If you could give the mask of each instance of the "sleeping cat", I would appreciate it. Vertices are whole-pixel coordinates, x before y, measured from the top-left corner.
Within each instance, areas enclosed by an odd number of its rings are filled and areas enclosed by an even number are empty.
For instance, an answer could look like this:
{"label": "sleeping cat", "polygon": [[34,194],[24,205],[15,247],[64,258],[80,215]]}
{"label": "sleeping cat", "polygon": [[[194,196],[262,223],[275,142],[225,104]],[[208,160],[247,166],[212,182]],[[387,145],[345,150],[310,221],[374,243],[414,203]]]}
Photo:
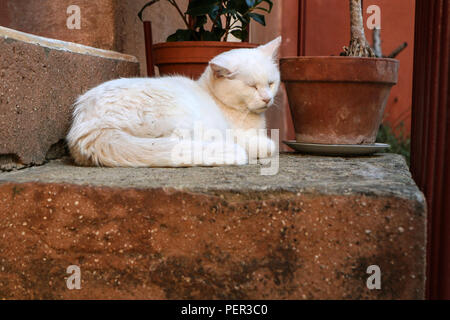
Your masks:
{"label": "sleeping cat", "polygon": [[[252,49],[236,49],[221,54],[212,59],[202,76],[196,81],[179,76],[152,78],[118,79],[101,84],[79,97],[75,104],[73,123],[67,137],[69,149],[76,163],[80,165],[118,167],[160,167],[228,165],[232,164],[239,165],[247,164],[251,159],[270,157],[276,151],[274,142],[264,135],[258,135],[258,129],[265,129],[264,111],[272,105],[280,84],[280,74],[278,68],[278,52],[281,41],[281,36],[265,45]],[[193,133],[197,127],[223,132],[233,130],[238,139],[225,139],[202,137],[186,137],[186,133]],[[181,158],[176,155],[180,150],[194,156]],[[208,160],[200,156],[210,151]]]}

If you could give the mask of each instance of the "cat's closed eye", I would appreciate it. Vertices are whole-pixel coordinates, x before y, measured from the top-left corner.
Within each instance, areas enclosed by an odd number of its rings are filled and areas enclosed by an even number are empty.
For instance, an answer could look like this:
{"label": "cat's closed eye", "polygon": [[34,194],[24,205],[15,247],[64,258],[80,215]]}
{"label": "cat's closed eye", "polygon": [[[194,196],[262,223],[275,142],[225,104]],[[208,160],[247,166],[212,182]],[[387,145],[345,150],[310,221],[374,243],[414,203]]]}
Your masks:
{"label": "cat's closed eye", "polygon": [[[257,84],[251,83],[253,84],[248,84],[249,87],[256,89],[258,89],[258,88]],[[276,82],[272,81],[268,83],[268,86],[271,88],[273,88],[275,84],[275,83]]]}

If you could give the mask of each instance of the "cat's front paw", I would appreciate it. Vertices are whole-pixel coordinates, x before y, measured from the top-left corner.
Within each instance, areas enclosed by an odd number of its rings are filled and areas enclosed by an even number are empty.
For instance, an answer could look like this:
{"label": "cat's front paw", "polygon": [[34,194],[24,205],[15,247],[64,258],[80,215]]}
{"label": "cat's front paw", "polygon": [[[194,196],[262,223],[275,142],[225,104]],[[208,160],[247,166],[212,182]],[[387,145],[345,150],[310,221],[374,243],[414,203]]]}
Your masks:
{"label": "cat's front paw", "polygon": [[271,158],[275,154],[276,150],[276,146],[274,141],[266,137],[256,136],[252,136],[248,141],[248,155],[250,159],[258,159]]}
{"label": "cat's front paw", "polygon": [[203,160],[206,165],[243,165],[248,164],[248,159],[247,152],[240,146],[236,144],[231,144],[220,141],[218,142],[208,143],[204,150],[204,156]]}
{"label": "cat's front paw", "polygon": [[225,144],[224,150],[224,154],[223,158],[225,164],[238,165],[244,165],[248,164],[248,159],[247,152],[240,146],[236,144]]}

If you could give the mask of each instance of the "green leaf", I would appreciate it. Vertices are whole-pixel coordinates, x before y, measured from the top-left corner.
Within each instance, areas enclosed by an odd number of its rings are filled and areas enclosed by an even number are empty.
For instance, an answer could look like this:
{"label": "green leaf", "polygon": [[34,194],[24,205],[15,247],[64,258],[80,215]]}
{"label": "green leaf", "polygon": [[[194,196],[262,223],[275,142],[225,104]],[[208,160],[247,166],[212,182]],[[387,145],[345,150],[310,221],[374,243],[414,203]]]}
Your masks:
{"label": "green leaf", "polygon": [[237,30],[232,30],[231,33],[233,36],[241,40],[245,39],[244,38],[244,36],[242,30],[236,29]]}
{"label": "green leaf", "polygon": [[218,40],[216,41],[220,41],[221,39],[224,35],[226,31],[224,29],[220,28],[216,28],[218,27],[214,28],[213,28],[212,32],[215,34]]}
{"label": "green leaf", "polygon": [[220,37],[216,37],[218,36],[214,33],[210,31],[205,31],[201,33],[201,40],[204,41],[220,41]]}
{"label": "green leaf", "polygon": [[[193,30],[179,30],[167,38],[167,41],[192,41],[196,40],[213,41],[218,41],[222,40],[225,33],[223,20],[230,21],[239,20],[242,26],[233,25],[229,32],[235,37],[242,40],[248,38],[248,25],[252,19],[262,25],[266,25],[264,13],[270,13],[273,6],[273,1],[269,0],[190,0],[186,14],[196,18]],[[216,22],[211,26],[211,30],[205,30],[205,26],[209,21]],[[159,1],[160,0],[152,0],[147,6]],[[167,0],[171,2],[174,0]],[[142,18],[142,11],[140,16]]]}
{"label": "green leaf", "polygon": [[169,36],[166,41],[168,42],[187,41],[192,41],[195,39],[194,34],[192,30],[188,30],[178,29],[175,33]]}
{"label": "green leaf", "polygon": [[211,31],[204,30],[201,30],[197,33],[198,37],[201,41],[220,41],[225,32],[225,30],[221,28],[215,28]]}
{"label": "green leaf", "polygon": [[201,15],[203,16],[197,16],[195,19],[195,26],[193,27],[198,28],[204,27],[202,26],[207,23],[207,16],[205,15]]}
{"label": "green leaf", "polygon": [[269,9],[262,7],[257,7],[253,9],[256,10],[261,10],[267,13],[270,13]]}
{"label": "green leaf", "polygon": [[189,4],[188,9],[186,13],[193,16],[206,15],[208,14],[211,15],[220,8],[221,1],[217,0],[192,0]]}
{"label": "green leaf", "polygon": [[148,7],[160,1],[161,0],[154,0],[150,1],[144,5],[140,11],[138,12],[138,16],[141,21],[143,21],[142,14],[143,16],[143,11]]}
{"label": "green leaf", "polygon": [[212,22],[216,22],[216,26],[220,28],[222,28],[222,22],[220,18],[217,17],[222,14],[220,13],[222,12],[220,7],[216,7],[218,8],[212,11],[212,12],[208,14]]}
{"label": "green leaf", "polygon": [[[257,5],[258,5],[263,2],[267,2],[265,3],[269,4],[269,8],[267,9],[266,9],[269,14],[272,10],[273,6],[273,2],[270,0],[257,0]],[[260,9],[262,9],[262,7],[257,7]]]}
{"label": "green leaf", "polygon": [[[272,11],[273,7],[273,2],[269,0],[256,0],[256,4],[255,5],[252,9],[253,10],[261,10],[265,12],[270,13]],[[270,6],[267,8],[262,6],[258,6],[264,2],[266,3]]]}
{"label": "green leaf", "polygon": [[249,13],[248,16],[257,22],[264,26],[266,25],[265,20],[265,19],[264,15],[255,13]]}
{"label": "green leaf", "polygon": [[209,31],[206,31],[202,33],[201,38],[204,41],[219,41],[221,40],[217,40],[217,39],[214,33],[213,33]]}
{"label": "green leaf", "polygon": [[243,15],[237,14],[236,17],[242,24],[243,27],[245,27],[250,21],[249,15]]}
{"label": "green leaf", "polygon": [[226,13],[231,13],[231,11],[238,12],[242,14],[244,14],[248,12],[249,10],[249,8],[246,2],[246,0],[228,0],[230,1],[226,1],[226,10],[225,8]]}

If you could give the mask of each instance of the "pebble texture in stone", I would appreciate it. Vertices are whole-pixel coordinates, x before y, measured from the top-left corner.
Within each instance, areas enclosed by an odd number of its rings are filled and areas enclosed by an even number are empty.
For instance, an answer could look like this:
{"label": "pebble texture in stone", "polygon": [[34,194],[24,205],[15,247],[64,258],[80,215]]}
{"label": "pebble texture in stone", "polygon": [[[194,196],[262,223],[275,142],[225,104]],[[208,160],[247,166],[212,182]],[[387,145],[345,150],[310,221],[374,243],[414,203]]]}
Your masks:
{"label": "pebble texture in stone", "polygon": [[[274,176],[260,176],[258,165],[238,167],[159,169],[91,168],[75,167],[68,159],[53,161],[46,165],[0,174],[0,298],[50,299],[115,298],[168,299],[423,299],[425,283],[425,222],[426,214],[424,198],[413,182],[403,159],[395,154],[361,158],[331,158],[282,154],[280,158],[280,172]],[[66,286],[66,267],[77,264],[82,270],[82,290],[68,290]],[[366,285],[369,265],[378,265],[381,270],[381,290],[369,290]]]}

